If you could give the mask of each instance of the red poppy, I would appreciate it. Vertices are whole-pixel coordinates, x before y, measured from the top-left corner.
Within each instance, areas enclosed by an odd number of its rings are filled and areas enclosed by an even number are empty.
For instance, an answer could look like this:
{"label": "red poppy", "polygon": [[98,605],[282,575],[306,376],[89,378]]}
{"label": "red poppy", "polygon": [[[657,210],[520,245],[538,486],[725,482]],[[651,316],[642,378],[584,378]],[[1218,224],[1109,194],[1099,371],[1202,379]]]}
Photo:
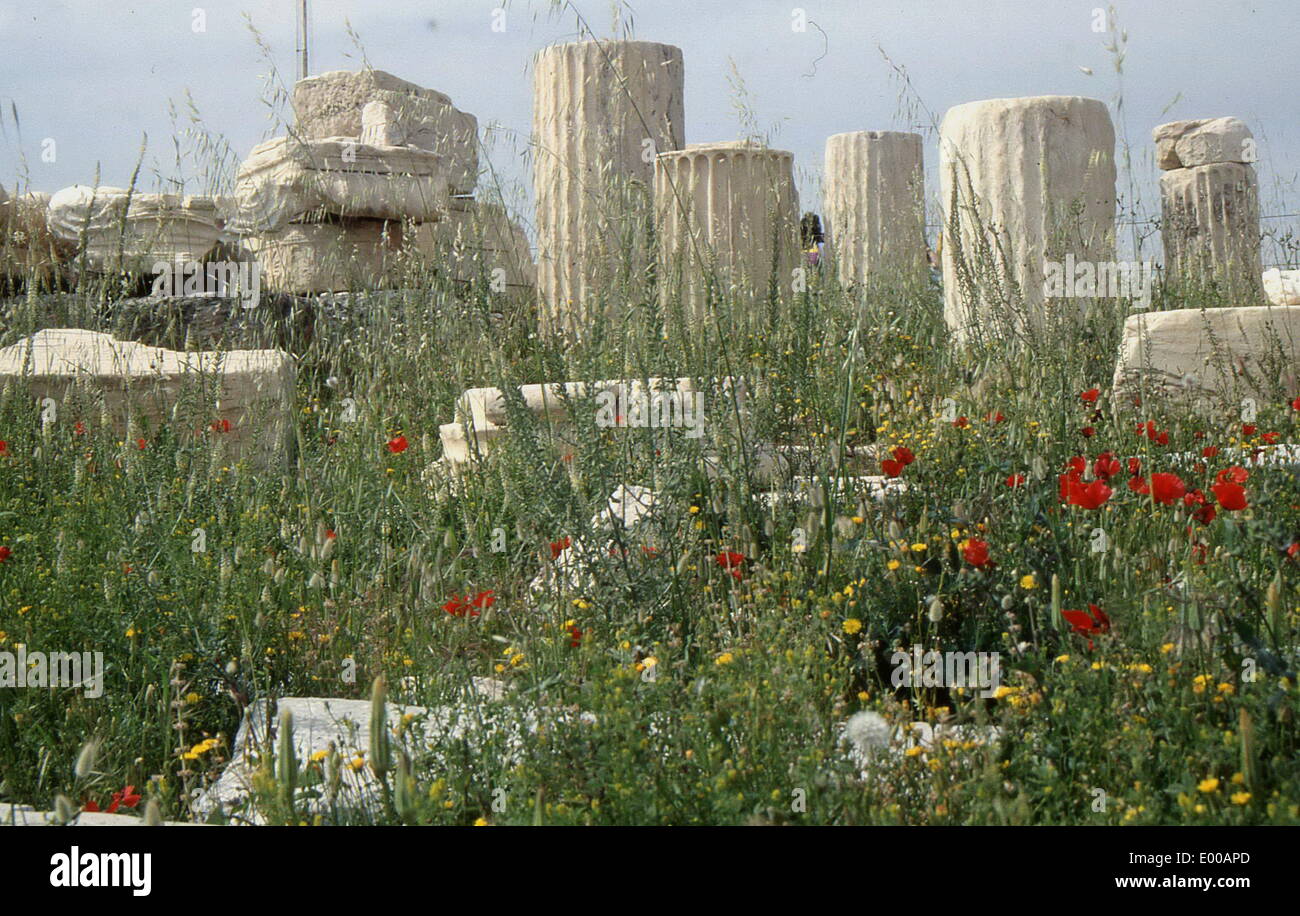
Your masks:
{"label": "red poppy", "polygon": [[1184,505],[1189,508],[1199,507],[1193,513],[1193,519],[1200,524],[1207,525],[1211,523],[1217,515],[1215,507],[1209,503],[1205,495],[1199,488],[1186,494],[1183,499]]}
{"label": "red poppy", "polygon": [[1094,403],[1098,400],[1100,393],[1100,388],[1093,388],[1083,392],[1080,395],[1081,400],[1087,403]]}
{"label": "red poppy", "polygon": [[553,541],[549,543],[551,558],[553,560],[557,559],[563,552],[571,546],[571,538],[566,536],[557,541]]}
{"label": "red poppy", "polygon": [[1128,474],[1133,475],[1137,475],[1140,473],[1141,465],[1141,459],[1136,457],[1130,457],[1127,461]]}
{"label": "red poppy", "polygon": [[1013,473],[1006,478],[1005,483],[1008,488],[1016,488],[1024,485],[1026,481],[1026,476],[1022,473]]}
{"label": "red poppy", "polygon": [[1067,469],[1075,476],[1080,476],[1087,470],[1087,460],[1084,456],[1078,455],[1069,459],[1066,464]]}
{"label": "red poppy", "polygon": [[953,426],[957,428],[966,428],[969,424],[969,419],[965,416],[959,416],[953,422]]}
{"label": "red poppy", "polygon": [[1238,511],[1246,508],[1248,504],[1244,487],[1237,483],[1225,481],[1214,484],[1211,488],[1220,506],[1224,509],[1230,511]]}
{"label": "red poppy", "polygon": [[141,450],[145,450],[147,446],[147,441],[143,438],[138,438],[136,441],[137,448]]}
{"label": "red poppy", "polygon": [[326,540],[332,540],[337,538],[337,532],[333,529],[327,529],[325,535]]}
{"label": "red poppy", "polygon": [[[135,808],[142,799],[140,795],[135,792],[135,786],[128,785],[122,790],[113,793],[109,806],[105,809],[103,813],[114,813],[122,806],[129,808]],[[83,811],[93,813],[102,811],[97,802],[90,800],[83,807]]]}
{"label": "red poppy", "polygon": [[1138,486],[1134,486],[1134,481],[1130,481],[1130,489],[1145,495],[1149,493],[1155,501],[1165,505],[1171,505],[1186,494],[1186,487],[1184,483],[1177,475],[1170,473],[1156,473],[1151,475],[1149,482],[1136,478]]}
{"label": "red poppy", "polygon": [[480,610],[492,606],[495,600],[495,596],[492,590],[480,591],[471,599],[467,596],[454,595],[450,600],[443,605],[443,609],[448,613],[454,616],[464,616],[468,613],[469,617],[476,617],[480,615]]}
{"label": "red poppy", "polygon": [[1103,481],[1098,479],[1086,484],[1076,479],[1067,479],[1066,484],[1067,501],[1072,505],[1088,510],[1094,510],[1100,508],[1110,497],[1113,491]]}
{"label": "red poppy", "polygon": [[1257,430],[1257,426],[1252,424],[1244,424],[1242,427],[1242,432],[1244,436],[1249,437],[1254,436]]}
{"label": "red poppy", "polygon": [[889,478],[895,478],[901,475],[904,468],[903,462],[892,459],[883,459],[881,462],[882,473]]}
{"label": "red poppy", "polygon": [[716,555],[715,560],[718,566],[729,571],[733,578],[740,580],[743,575],[743,565],[746,559],[743,554],[732,551],[723,551]]}
{"label": "red poppy", "polygon": [[1107,480],[1120,473],[1122,466],[1119,460],[1110,452],[1104,452],[1094,461],[1093,468],[1093,472],[1096,477]]}
{"label": "red poppy", "polygon": [[1278,432],[1269,432],[1261,435],[1261,439],[1267,444],[1275,444],[1281,436]]}
{"label": "red poppy", "polygon": [[1204,431],[1198,430],[1193,432],[1193,438],[1199,441],[1204,439],[1206,435]]}
{"label": "red poppy", "polygon": [[12,555],[11,549],[7,546],[0,546],[0,563],[7,561]]}
{"label": "red poppy", "polygon": [[968,540],[963,550],[964,559],[971,565],[978,568],[988,565],[990,561],[990,554],[988,542],[973,538]]}
{"label": "red poppy", "polygon": [[409,445],[408,441],[403,435],[399,435],[387,441],[386,446],[389,451],[394,454],[398,454],[403,452],[408,449]]}
{"label": "red poppy", "polygon": [[1300,410],[1300,396],[1291,401],[1291,406],[1293,409]]}
{"label": "red poppy", "polygon": [[224,418],[211,423],[211,429],[215,432],[220,432],[224,433],[230,431],[231,427],[229,420]]}
{"label": "red poppy", "polygon": [[994,412],[991,412],[985,416],[985,422],[1000,423],[1005,421],[1005,417],[999,410]]}
{"label": "red poppy", "polygon": [[1079,433],[1085,438],[1091,438],[1095,433],[1095,428],[1090,426],[1079,429]]}
{"label": "red poppy", "polygon": [[581,629],[576,626],[572,626],[567,629],[570,637],[570,646],[575,648],[580,646],[583,633]]}
{"label": "red poppy", "polygon": [[1300,554],[1300,542],[1293,542],[1286,548],[1286,552],[1289,558],[1295,558],[1297,554]]}
{"label": "red poppy", "polygon": [[904,446],[900,446],[893,449],[891,453],[892,458],[904,466],[909,465],[915,461],[915,456],[911,450]]}
{"label": "red poppy", "polygon": [[1167,431],[1157,431],[1154,421],[1147,420],[1143,423],[1139,423],[1135,429],[1137,435],[1144,435],[1151,441],[1160,445],[1164,445],[1168,444],[1169,438]]}
{"label": "red poppy", "polygon": [[3,440],[0,440],[0,457],[11,457],[11,453],[8,446],[7,442]]}
{"label": "red poppy", "polygon": [[127,785],[123,790],[113,793],[112,800],[109,810],[110,813],[116,810],[119,805],[123,805],[128,808],[135,808],[141,800],[141,796],[135,792],[135,786]]}
{"label": "red poppy", "polygon": [[1088,643],[1089,649],[1093,648],[1091,635],[1107,633],[1110,628],[1110,621],[1106,614],[1096,605],[1090,603],[1088,612],[1077,610],[1062,609],[1061,613],[1067,622],[1071,624],[1072,632],[1089,637]]}
{"label": "red poppy", "polygon": [[1208,446],[1203,448],[1201,454],[1203,458],[1211,459],[1215,457],[1219,454],[1220,450],[1217,446]]}
{"label": "red poppy", "polygon": [[73,430],[74,435],[81,436],[85,434],[86,430],[84,423],[81,421],[75,421]]}
{"label": "red poppy", "polygon": [[1220,483],[1229,482],[1239,484],[1243,484],[1249,479],[1249,473],[1246,469],[1239,466],[1232,466],[1218,472],[1216,476],[1216,483]]}

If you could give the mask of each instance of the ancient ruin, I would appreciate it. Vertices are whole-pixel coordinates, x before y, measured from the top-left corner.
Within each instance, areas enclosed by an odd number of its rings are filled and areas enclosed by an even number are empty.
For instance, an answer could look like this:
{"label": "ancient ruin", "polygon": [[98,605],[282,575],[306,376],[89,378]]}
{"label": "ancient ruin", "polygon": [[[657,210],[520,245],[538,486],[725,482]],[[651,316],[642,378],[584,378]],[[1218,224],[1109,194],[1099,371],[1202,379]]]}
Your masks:
{"label": "ancient ruin", "polygon": [[0,385],[24,385],[41,404],[43,423],[82,424],[87,428],[107,427],[130,449],[147,449],[149,441],[162,427],[176,423],[176,410],[183,391],[193,385],[210,408],[194,419],[193,434],[210,438],[232,462],[246,457],[255,467],[278,471],[287,466],[290,450],[295,371],[293,357],[279,350],[247,350],[180,352],[114,339],[110,334],[78,329],[45,329],[0,351]]}
{"label": "ancient ruin", "polygon": [[1171,396],[1200,400],[1222,407],[1236,408],[1242,398],[1294,398],[1300,391],[1295,367],[1300,360],[1300,308],[1260,306],[1204,309],[1183,309],[1130,315],[1127,319],[1113,381],[1116,399],[1123,404],[1136,397]]}
{"label": "ancient ruin", "polygon": [[1062,261],[1068,253],[1077,261],[1110,262],[1115,259],[1114,228],[1116,201],[1115,133],[1105,103],[1071,95],[973,101],[948,110],[940,129],[941,203],[944,209],[942,248],[945,320],[961,342],[982,335],[1044,330],[1050,319],[1067,319],[1081,312],[1085,299],[1049,302],[1043,291],[1046,261]]}
{"label": "ancient ruin", "polygon": [[[766,310],[769,304],[787,301],[807,278],[799,276],[799,215],[792,154],[746,141],[690,144],[684,150],[661,153],[656,160],[655,191],[655,223],[659,240],[659,276],[661,304],[670,309],[679,307],[690,322],[711,322],[710,305],[725,299],[734,306],[733,320],[738,325]],[[724,327],[725,334],[738,328]]]}
{"label": "ancient ruin", "polygon": [[587,42],[554,45],[539,52],[534,62],[534,181],[538,251],[538,291],[544,326],[555,333],[580,334],[591,311],[600,307],[614,316],[646,289],[645,269],[656,154],[680,148],[684,140],[683,69],[681,49],[668,45],[639,41]]}
{"label": "ancient ruin", "polygon": [[922,136],[914,133],[886,131],[862,131],[832,135],[826,142],[823,195],[828,226],[830,257],[840,285],[847,287],[877,278],[898,283],[914,282],[927,277]]}
{"label": "ancient ruin", "polygon": [[48,230],[61,242],[70,247],[91,271],[119,270],[137,274],[155,273],[155,264],[201,261],[225,236],[223,216],[213,198],[135,192],[120,188],[76,185],[59,191],[50,198],[47,213]]}
{"label": "ancient ruin", "polygon": [[1161,234],[1164,248],[1166,284],[1192,290],[1212,288],[1233,304],[1249,304],[1262,299],[1258,183],[1253,164],[1256,158],[1254,139],[1245,124],[1234,117],[1169,122],[1153,130],[1161,173],[1162,215]]}
{"label": "ancient ruin", "polygon": [[448,177],[451,193],[470,194],[475,190],[478,172],[478,130],[476,117],[456,109],[447,95],[395,77],[382,70],[366,69],[358,71],[331,71],[298,81],[294,86],[292,102],[297,121],[293,135],[302,141],[351,136],[367,143],[381,139],[388,142],[373,144],[381,146],[408,146],[441,154],[448,159]]}

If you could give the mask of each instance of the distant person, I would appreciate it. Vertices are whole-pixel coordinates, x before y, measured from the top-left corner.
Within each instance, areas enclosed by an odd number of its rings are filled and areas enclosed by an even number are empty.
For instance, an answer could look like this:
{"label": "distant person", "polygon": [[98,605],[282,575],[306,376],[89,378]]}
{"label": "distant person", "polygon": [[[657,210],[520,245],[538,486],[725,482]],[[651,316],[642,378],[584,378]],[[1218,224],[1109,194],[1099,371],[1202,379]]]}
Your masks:
{"label": "distant person", "polygon": [[820,219],[817,214],[810,212],[804,214],[801,220],[801,246],[805,254],[806,260],[809,267],[819,267],[824,257],[825,247],[825,239]]}

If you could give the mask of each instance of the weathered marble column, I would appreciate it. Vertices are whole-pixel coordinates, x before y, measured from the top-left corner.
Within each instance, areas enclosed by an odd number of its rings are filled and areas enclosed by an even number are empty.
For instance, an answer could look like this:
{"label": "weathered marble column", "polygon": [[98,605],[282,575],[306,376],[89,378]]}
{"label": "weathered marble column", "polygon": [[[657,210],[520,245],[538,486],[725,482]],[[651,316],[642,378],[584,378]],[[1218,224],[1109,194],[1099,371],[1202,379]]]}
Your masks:
{"label": "weathered marble column", "polygon": [[598,307],[614,315],[645,282],[655,154],[680,148],[684,137],[684,70],[681,50],[669,45],[638,41],[588,41],[551,46],[536,55],[534,79],[534,179],[538,249],[538,286],[543,326],[554,333],[581,334],[588,316]]}
{"label": "weathered marble column", "polygon": [[1043,290],[1046,260],[1061,262],[1070,253],[1075,261],[1110,262],[1115,259],[1114,234],[1116,169],[1114,159],[1115,134],[1107,108],[1101,101],[1066,95],[978,101],[957,106],[947,111],[940,130],[941,203],[944,210],[942,250],[946,321],[959,340],[1043,329],[1049,316],[1066,319],[1080,312],[1084,299],[1047,299]]}
{"label": "weathered marble column", "polygon": [[666,308],[681,302],[685,316],[694,321],[705,321],[710,281],[716,280],[715,293],[744,312],[762,308],[773,296],[778,301],[788,299],[794,287],[794,269],[799,265],[798,200],[793,178],[793,154],[739,141],[688,145],[684,150],[659,154],[655,179],[656,225],[660,250],[659,277],[661,298]]}
{"label": "weathered marble column", "polygon": [[905,283],[926,277],[926,244],[924,230],[924,185],[922,137],[914,133],[886,131],[862,131],[833,135],[826,141],[823,195],[831,259],[841,286],[860,284],[871,278]]}
{"label": "weathered marble column", "polygon": [[1212,289],[1239,306],[1263,298],[1257,178],[1252,164],[1256,157],[1254,139],[1245,124],[1234,117],[1170,122],[1154,129],[1162,195],[1162,238],[1165,256],[1166,282],[1173,287]]}

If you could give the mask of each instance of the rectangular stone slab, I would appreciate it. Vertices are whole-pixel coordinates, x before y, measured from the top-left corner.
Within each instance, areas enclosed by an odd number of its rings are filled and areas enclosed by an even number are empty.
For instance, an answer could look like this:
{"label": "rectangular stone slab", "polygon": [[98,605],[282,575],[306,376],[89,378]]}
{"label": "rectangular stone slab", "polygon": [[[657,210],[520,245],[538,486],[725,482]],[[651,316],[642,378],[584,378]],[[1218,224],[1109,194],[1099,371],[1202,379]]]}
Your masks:
{"label": "rectangular stone slab", "polygon": [[[33,397],[55,399],[55,422],[71,425],[80,420],[93,427],[106,418],[116,436],[145,436],[144,423],[151,431],[173,424],[173,410],[187,385],[204,385],[205,394],[220,406],[203,418],[203,429],[179,432],[209,436],[224,447],[232,461],[245,456],[257,467],[279,470],[287,466],[296,370],[291,355],[278,350],[248,350],[181,352],[113,339],[112,335],[80,329],[46,329],[0,351],[0,385],[27,384]],[[90,416],[76,416],[66,406],[74,387],[101,408]]]}
{"label": "rectangular stone slab", "polygon": [[1169,394],[1222,400],[1228,407],[1242,398],[1294,397],[1297,393],[1296,375],[1300,360],[1300,307],[1261,307],[1252,307],[1173,310],[1132,315],[1127,318],[1113,381],[1117,399],[1127,400],[1146,388],[1147,395]]}

